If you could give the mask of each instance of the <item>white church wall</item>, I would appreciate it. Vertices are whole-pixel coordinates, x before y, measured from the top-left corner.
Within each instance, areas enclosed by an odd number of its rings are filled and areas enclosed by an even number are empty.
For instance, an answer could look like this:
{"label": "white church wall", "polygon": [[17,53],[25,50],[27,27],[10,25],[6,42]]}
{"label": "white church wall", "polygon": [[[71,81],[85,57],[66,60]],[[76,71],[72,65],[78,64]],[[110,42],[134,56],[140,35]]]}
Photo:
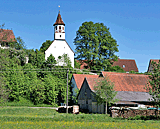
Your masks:
{"label": "white church wall", "polygon": [[[45,58],[47,61],[47,59],[51,54],[55,57],[56,61],[60,55],[61,57],[63,54],[67,54],[70,59],[72,63],[71,64],[72,67],[74,67],[74,53],[70,48],[65,40],[54,40],[52,44],[50,46],[45,52]],[[62,66],[64,64],[60,63],[58,65]]]}

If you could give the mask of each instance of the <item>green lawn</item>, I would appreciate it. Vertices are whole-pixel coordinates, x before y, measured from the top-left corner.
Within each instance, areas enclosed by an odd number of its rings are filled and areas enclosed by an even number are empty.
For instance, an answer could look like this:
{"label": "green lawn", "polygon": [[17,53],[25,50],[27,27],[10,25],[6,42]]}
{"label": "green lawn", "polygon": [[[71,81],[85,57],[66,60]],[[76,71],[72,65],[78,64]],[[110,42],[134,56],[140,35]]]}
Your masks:
{"label": "green lawn", "polygon": [[160,121],[147,121],[137,120],[135,121],[118,119],[114,119],[104,114],[81,114],[81,113],[77,115],[73,114],[58,113],[53,109],[43,108],[39,108],[17,107],[1,107],[0,110],[0,128],[2,129],[13,128],[11,129],[24,128],[115,128],[136,128],[156,128],[158,129],[160,126]]}

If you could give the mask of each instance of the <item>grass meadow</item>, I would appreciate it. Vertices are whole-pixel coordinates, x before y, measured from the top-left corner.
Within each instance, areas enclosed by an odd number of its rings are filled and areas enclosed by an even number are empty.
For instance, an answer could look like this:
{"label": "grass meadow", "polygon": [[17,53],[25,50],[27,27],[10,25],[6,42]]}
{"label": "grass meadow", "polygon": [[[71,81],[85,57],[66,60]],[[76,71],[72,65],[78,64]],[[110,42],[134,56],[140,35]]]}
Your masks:
{"label": "grass meadow", "polygon": [[159,129],[160,127],[160,121],[154,120],[150,120],[146,121],[142,120],[129,120],[117,118],[112,118],[105,114],[82,114],[82,113],[75,115],[77,114],[73,114],[57,113],[55,109],[45,108],[39,108],[19,107],[0,107],[0,128],[3,129],[30,129],[37,128],[35,129],[55,128],[59,129],[64,128],[74,128],[78,129],[80,128],[91,129],[96,128],[123,129],[135,129],[140,128],[153,129]]}

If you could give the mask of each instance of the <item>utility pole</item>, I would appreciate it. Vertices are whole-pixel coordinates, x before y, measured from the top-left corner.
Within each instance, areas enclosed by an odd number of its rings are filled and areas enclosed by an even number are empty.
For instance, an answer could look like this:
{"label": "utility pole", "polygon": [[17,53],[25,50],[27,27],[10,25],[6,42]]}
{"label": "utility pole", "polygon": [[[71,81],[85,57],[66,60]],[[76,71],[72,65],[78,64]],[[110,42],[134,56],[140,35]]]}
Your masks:
{"label": "utility pole", "polygon": [[68,75],[69,69],[67,69],[67,98],[66,107],[67,105],[66,110],[67,115],[68,113]]}

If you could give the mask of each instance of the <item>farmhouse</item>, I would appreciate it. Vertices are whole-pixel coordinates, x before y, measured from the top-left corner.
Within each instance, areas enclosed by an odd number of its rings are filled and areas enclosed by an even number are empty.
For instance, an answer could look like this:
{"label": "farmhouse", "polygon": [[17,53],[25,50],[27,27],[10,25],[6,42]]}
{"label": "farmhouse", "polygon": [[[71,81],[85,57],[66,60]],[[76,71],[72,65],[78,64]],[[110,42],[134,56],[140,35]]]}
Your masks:
{"label": "farmhouse", "polygon": [[[152,99],[152,98],[149,94],[144,88],[147,83],[149,78],[148,75],[136,74],[123,73],[107,72],[103,72],[100,74],[104,77],[107,77],[110,81],[114,83],[114,90],[117,91],[117,94],[115,98],[119,100],[117,103],[114,103],[118,106],[129,106],[134,107],[142,104],[145,105],[149,105],[151,101],[148,99]],[[95,97],[96,94],[94,90],[94,86],[96,85],[99,78],[86,77],[84,80],[79,93],[78,96],[78,103],[81,109],[86,109],[90,112],[95,113],[105,113],[105,104],[98,105],[96,100]]]}
{"label": "farmhouse", "polygon": [[72,96],[76,97],[77,95],[77,90],[78,92],[81,88],[83,82],[85,78],[85,77],[92,78],[98,78],[99,76],[100,75],[96,75],[82,74],[73,74],[71,80],[72,94]]}
{"label": "farmhouse", "polygon": [[62,62],[64,61],[59,61],[57,60],[61,59],[62,55],[67,54],[67,55],[70,59],[71,63],[71,65],[74,69],[74,52],[66,41],[65,38],[65,25],[61,17],[60,13],[59,11],[57,18],[57,19],[53,26],[54,26],[54,40],[47,50],[45,52],[45,59],[47,60],[48,57],[52,54],[59,63],[57,65],[61,66],[66,65]]}
{"label": "farmhouse", "polygon": [[[135,60],[131,59],[118,59],[117,61],[113,61],[113,65],[111,66],[118,66],[122,68],[123,70],[127,72],[132,71],[138,72],[138,70]],[[78,59],[77,62],[79,62],[81,64],[80,69],[88,69],[89,67],[87,63],[86,64],[85,60],[79,61]]]}
{"label": "farmhouse", "polygon": [[10,47],[10,43],[9,45],[10,42],[15,42],[16,41],[15,38],[14,34],[12,30],[0,29],[0,48],[6,49]]}

